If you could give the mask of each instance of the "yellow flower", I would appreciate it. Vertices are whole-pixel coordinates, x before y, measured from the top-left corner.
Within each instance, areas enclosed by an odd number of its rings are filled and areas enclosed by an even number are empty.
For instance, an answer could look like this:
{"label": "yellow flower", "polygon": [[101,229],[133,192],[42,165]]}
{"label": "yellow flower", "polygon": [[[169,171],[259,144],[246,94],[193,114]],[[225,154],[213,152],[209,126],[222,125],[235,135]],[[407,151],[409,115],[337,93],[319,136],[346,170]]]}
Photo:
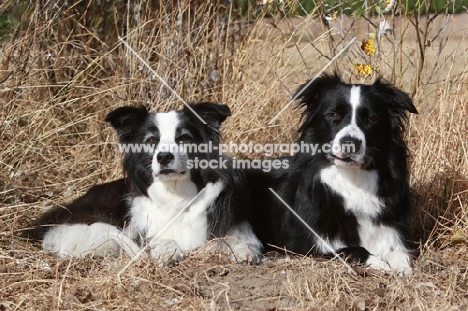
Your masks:
{"label": "yellow flower", "polygon": [[388,12],[394,8],[395,4],[395,0],[383,0],[382,2],[381,0],[381,5],[384,6],[382,13],[384,13]]}
{"label": "yellow flower", "polygon": [[355,67],[358,71],[359,75],[363,76],[364,75],[369,75],[373,73],[373,69],[371,64],[355,64]]}
{"label": "yellow flower", "polygon": [[338,11],[334,12],[332,15],[332,19],[335,20],[337,19],[338,15]]}
{"label": "yellow flower", "polygon": [[374,46],[374,39],[372,38],[367,39],[369,40],[363,40],[362,42],[361,49],[366,53],[364,54],[369,55],[375,52],[376,52],[376,50]]}

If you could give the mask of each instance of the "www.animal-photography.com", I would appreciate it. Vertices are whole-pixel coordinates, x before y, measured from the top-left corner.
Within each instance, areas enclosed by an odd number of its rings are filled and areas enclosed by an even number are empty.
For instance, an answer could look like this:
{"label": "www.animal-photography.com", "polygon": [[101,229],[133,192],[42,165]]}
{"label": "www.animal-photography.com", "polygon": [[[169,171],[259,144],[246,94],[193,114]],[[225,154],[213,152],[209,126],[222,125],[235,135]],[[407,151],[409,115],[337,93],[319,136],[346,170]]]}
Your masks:
{"label": "www.animal-photography.com", "polygon": [[0,223],[0,310],[466,310],[468,306],[468,55],[468,4],[467,0],[399,1],[311,1],[307,0],[235,1],[39,1],[7,0],[0,4]]}

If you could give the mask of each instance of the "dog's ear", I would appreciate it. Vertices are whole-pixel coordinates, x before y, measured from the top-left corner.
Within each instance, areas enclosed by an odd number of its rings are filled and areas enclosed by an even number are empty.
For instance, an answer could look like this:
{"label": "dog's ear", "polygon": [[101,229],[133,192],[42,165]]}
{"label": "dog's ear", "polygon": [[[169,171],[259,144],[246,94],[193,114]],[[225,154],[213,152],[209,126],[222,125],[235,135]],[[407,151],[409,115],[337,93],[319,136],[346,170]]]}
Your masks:
{"label": "dog's ear", "polygon": [[303,107],[312,108],[315,102],[319,101],[323,93],[329,89],[334,88],[342,82],[338,74],[335,72],[331,74],[327,73],[323,74],[314,80],[310,80],[306,83],[299,86],[293,97],[295,99],[299,99],[298,107]]}
{"label": "dog's ear", "polygon": [[408,120],[408,116],[406,112],[418,114],[416,107],[413,104],[412,100],[408,94],[399,89],[395,86],[380,78],[370,87],[375,89],[376,94],[382,97],[382,102],[386,103],[389,113],[391,117],[390,119],[392,128],[395,132],[395,137],[401,137],[402,132],[404,132],[406,124]]}
{"label": "dog's ear", "polygon": [[390,111],[395,113],[399,115],[403,113],[403,114],[407,111],[411,113],[418,114],[416,107],[414,105],[412,100],[409,95],[396,87],[380,78],[375,81],[376,82],[372,85],[378,90],[379,94],[383,94],[388,100],[389,106]]}
{"label": "dog's ear", "polygon": [[[218,104],[210,102],[200,102],[202,103],[191,104],[189,105],[191,109],[185,106],[183,110],[186,114],[193,116],[193,118],[199,119],[197,115],[207,123],[208,125],[213,126],[219,128],[222,122],[224,122],[227,117],[231,115],[230,108],[226,105],[222,104]],[[195,113],[198,115],[193,114]]]}
{"label": "dog's ear", "polygon": [[302,132],[309,127],[319,109],[319,103],[322,99],[322,96],[329,91],[336,88],[343,83],[338,74],[335,72],[331,74],[325,73],[314,80],[310,80],[306,83],[299,86],[293,98],[299,100],[297,107],[301,108],[303,107],[307,108],[303,112],[301,118],[301,125],[297,132]]}
{"label": "dog's ear", "polygon": [[137,107],[124,106],[126,107],[121,107],[111,112],[106,116],[105,121],[110,123],[113,128],[116,129],[119,139],[119,141],[123,143],[127,142],[133,138],[133,133],[146,119],[148,114],[148,110],[143,106]]}

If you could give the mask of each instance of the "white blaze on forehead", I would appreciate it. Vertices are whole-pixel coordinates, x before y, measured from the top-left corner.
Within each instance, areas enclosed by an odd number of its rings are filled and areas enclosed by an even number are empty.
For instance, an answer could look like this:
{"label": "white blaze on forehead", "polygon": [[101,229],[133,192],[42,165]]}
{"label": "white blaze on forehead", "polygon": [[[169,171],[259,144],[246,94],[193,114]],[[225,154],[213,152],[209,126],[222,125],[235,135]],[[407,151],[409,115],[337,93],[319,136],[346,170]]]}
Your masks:
{"label": "white blaze on forehead", "polygon": [[352,86],[351,88],[350,95],[350,99],[349,101],[351,105],[352,109],[352,117],[351,124],[356,124],[356,119],[357,109],[359,106],[361,102],[361,95],[360,97],[361,90],[359,86]]}
{"label": "white blaze on forehead", "polygon": [[158,128],[160,136],[160,144],[162,143],[171,144],[175,143],[176,130],[180,123],[180,119],[178,113],[175,111],[170,111],[165,113],[159,113],[155,114],[155,123]]}
{"label": "white blaze on forehead", "polygon": [[[349,104],[351,107],[351,118],[348,124],[341,129],[336,135],[333,140],[331,144],[339,146],[341,150],[341,140],[346,137],[351,137],[357,139],[361,141],[361,145],[359,149],[354,151],[351,157],[355,162],[359,163],[363,163],[365,155],[366,147],[366,142],[364,133],[357,124],[357,113],[358,109],[361,104],[361,90],[360,86],[352,85],[350,91],[349,100]],[[336,156],[340,157],[342,156],[341,152],[331,151]]]}
{"label": "white blaze on forehead", "polygon": [[363,134],[357,125],[356,119],[357,117],[357,110],[361,103],[361,95],[360,97],[361,90],[359,86],[352,86],[350,92],[349,103],[351,106],[351,119],[350,124],[340,131],[345,136],[349,136],[363,140]]}
{"label": "white blaze on forehead", "polygon": [[[178,179],[186,179],[188,171],[187,164],[187,154],[183,148],[181,149],[179,144],[176,142],[177,130],[181,125],[182,121],[178,112],[174,111],[163,113],[158,113],[154,115],[154,125],[157,126],[159,133],[159,142],[153,155],[152,166],[153,174],[158,177],[157,182]],[[162,153],[171,153],[172,157],[168,163],[159,164],[158,155]],[[162,175],[160,176],[161,169],[166,169],[173,170],[176,174]]]}

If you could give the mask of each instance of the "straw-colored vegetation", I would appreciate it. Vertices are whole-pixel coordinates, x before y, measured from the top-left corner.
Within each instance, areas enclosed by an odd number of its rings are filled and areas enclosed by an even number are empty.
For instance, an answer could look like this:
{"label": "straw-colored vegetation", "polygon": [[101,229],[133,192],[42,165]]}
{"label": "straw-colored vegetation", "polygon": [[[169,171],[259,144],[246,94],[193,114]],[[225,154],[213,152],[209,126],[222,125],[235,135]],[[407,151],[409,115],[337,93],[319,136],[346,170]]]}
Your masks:
{"label": "straw-colored vegetation", "polygon": [[[7,1],[0,5],[0,14],[16,16],[8,31],[1,29],[0,75],[0,310],[137,310],[225,310],[229,309],[264,310],[466,310],[468,306],[467,238],[468,230],[468,67],[467,52],[468,16],[392,14],[392,10],[383,15],[354,17],[332,14],[329,23],[322,22],[319,9],[301,18],[279,13],[264,18],[265,9],[256,6],[241,14],[224,2],[156,1],[150,5],[145,1]],[[359,269],[359,276],[353,276],[337,261],[269,255],[261,267],[233,265],[226,256],[206,253],[203,249],[192,252],[177,268],[160,268],[148,258],[138,259],[118,280],[117,273],[128,261],[129,257],[59,260],[42,252],[39,244],[21,238],[21,231],[30,220],[52,205],[72,199],[82,194],[92,185],[116,179],[121,173],[115,134],[103,120],[106,113],[119,106],[145,104],[154,111],[181,107],[182,103],[118,39],[120,35],[170,85],[187,101],[211,100],[228,104],[234,112],[222,128],[225,142],[293,142],[300,112],[292,105],[271,124],[267,124],[290,100],[296,88],[316,74],[356,36],[356,41],[331,64],[329,71],[338,70],[346,81],[370,83],[378,76],[383,76],[412,95],[420,114],[411,116],[406,135],[411,153],[411,184],[414,190],[414,237],[420,244],[413,275],[405,278]],[[374,39],[375,52],[361,50],[362,40]],[[360,76],[356,64],[371,65],[373,74]],[[394,32],[379,33],[379,24],[385,17]],[[330,13],[339,12],[339,8],[329,8]]]}

